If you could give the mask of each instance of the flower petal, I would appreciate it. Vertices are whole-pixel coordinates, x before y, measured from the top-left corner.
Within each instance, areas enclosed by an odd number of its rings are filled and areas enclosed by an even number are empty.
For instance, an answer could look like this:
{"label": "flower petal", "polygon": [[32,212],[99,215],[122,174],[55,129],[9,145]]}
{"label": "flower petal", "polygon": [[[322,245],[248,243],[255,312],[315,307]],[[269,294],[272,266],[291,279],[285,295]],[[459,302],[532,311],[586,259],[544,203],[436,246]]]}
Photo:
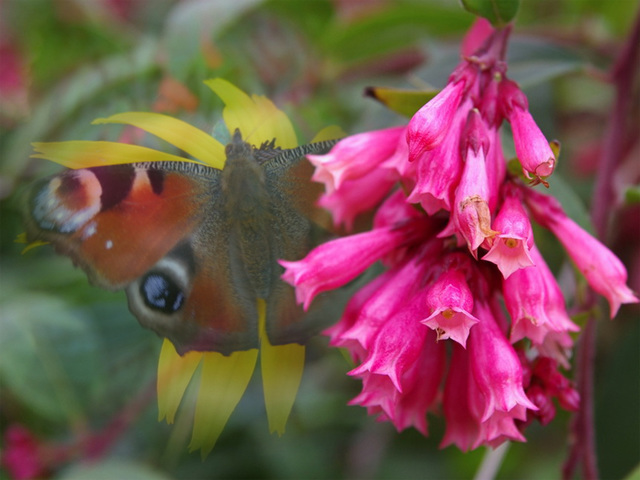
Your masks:
{"label": "flower petal", "polygon": [[270,433],[277,432],[279,436],[284,433],[286,423],[296,398],[304,367],[305,353],[305,346],[299,344],[271,345],[265,330],[265,301],[259,298],[258,303],[260,342],[260,357],[265,403]]}
{"label": "flower petal", "polygon": [[35,142],[31,144],[36,152],[30,157],[46,159],[60,164],[69,168],[76,169],[100,166],[145,162],[174,161],[200,163],[188,159],[145,147],[135,145],[104,141],[64,141],[62,142]]}
{"label": "flower petal", "polygon": [[202,358],[202,352],[190,352],[183,356],[180,356],[171,342],[165,338],[163,342],[158,364],[157,377],[158,412],[158,422],[165,418],[168,424],[173,424],[176,412],[191,379]]}
{"label": "flower petal", "polygon": [[91,124],[101,124],[114,123],[131,125],[142,129],[160,138],[177,147],[202,162],[215,168],[222,169],[226,158],[223,145],[210,135],[186,122],[173,117],[157,113],[145,112],[128,112],[94,120]]}
{"label": "flower petal", "polygon": [[297,146],[297,141],[294,129],[286,114],[278,109],[270,100],[263,96],[255,95],[250,96],[227,81],[220,78],[205,81],[206,85],[210,88],[222,99],[226,106],[223,112],[223,117],[229,131],[233,132],[236,128],[240,129],[244,139],[257,146],[276,138],[276,145],[282,148],[293,148]]}
{"label": "flower petal", "polygon": [[257,348],[246,351],[236,351],[227,357],[217,352],[209,352],[203,353],[202,372],[194,418],[194,428],[189,448],[192,452],[200,447],[202,459],[211,451],[230,416],[242,397],[253,374],[258,354]]}

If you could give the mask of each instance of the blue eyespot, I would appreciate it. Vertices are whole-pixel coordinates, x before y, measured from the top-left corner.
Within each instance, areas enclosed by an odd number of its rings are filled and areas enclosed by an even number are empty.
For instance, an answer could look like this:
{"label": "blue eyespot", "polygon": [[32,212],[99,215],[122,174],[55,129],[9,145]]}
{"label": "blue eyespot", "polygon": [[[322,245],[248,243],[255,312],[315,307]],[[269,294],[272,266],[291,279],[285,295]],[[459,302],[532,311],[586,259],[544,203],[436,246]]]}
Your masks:
{"label": "blue eyespot", "polygon": [[146,305],[150,308],[168,314],[174,313],[181,309],[184,303],[185,297],[184,293],[180,287],[167,275],[160,273],[148,273],[142,280],[140,287],[140,293]]}

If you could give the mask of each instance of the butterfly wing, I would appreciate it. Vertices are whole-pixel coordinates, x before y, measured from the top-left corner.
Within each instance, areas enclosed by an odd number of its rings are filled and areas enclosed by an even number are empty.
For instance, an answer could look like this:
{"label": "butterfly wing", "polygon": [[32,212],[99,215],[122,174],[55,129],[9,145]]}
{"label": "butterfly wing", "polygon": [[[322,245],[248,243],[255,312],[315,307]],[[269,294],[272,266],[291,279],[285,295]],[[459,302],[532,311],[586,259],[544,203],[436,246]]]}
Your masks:
{"label": "butterfly wing", "polygon": [[[326,152],[335,142],[323,142],[303,146],[296,149],[284,150],[277,156],[273,156],[264,162],[267,187],[270,193],[272,213],[274,221],[274,255],[276,259],[297,260],[302,258],[315,246],[328,239],[329,233],[325,226],[329,224],[327,213],[315,206],[323,186],[309,181],[314,168],[303,158],[305,154]],[[266,325],[267,333],[272,344],[303,343],[337,319],[345,302],[336,295],[319,295],[306,313],[296,301],[294,288],[280,279],[284,270],[278,266],[267,303],[267,314]]]}
{"label": "butterfly wing", "polygon": [[156,163],[110,166],[66,171],[36,184],[29,197],[26,227],[29,240],[43,240],[52,243],[56,250],[68,256],[85,271],[94,285],[113,290],[126,288],[130,308],[141,324],[170,339],[180,353],[192,350],[213,350],[225,353],[257,346],[257,316],[255,302],[248,299],[247,281],[234,265],[235,260],[229,256],[226,220],[220,206],[219,170],[187,162],[160,162]]}

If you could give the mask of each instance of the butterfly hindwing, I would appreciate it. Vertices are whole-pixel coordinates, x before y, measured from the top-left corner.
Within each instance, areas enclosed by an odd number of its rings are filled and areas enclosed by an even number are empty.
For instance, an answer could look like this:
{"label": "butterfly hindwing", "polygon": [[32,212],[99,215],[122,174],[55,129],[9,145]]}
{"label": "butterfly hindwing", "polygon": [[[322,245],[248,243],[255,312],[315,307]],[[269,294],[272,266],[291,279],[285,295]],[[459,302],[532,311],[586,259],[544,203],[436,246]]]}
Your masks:
{"label": "butterfly hindwing", "polygon": [[[274,156],[264,163],[267,187],[270,193],[272,214],[275,219],[274,228],[274,256],[279,259],[292,260],[300,260],[314,247],[329,237],[327,213],[315,205],[322,190],[322,185],[309,181],[314,169],[303,157],[307,154],[317,154],[326,152],[335,142],[321,142],[281,151],[280,155]],[[296,301],[294,288],[280,279],[284,269],[277,265],[273,286],[267,299],[267,313],[266,330],[272,344],[303,343],[337,318],[326,313],[327,299],[320,295],[307,312]]]}

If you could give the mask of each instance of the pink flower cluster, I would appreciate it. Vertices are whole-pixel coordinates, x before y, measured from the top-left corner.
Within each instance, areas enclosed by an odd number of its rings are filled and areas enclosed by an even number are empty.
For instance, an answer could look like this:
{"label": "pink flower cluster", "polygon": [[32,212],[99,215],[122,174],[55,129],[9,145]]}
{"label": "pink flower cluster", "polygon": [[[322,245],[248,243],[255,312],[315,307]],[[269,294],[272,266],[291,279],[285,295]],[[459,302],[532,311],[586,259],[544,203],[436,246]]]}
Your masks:
{"label": "pink flower cluster", "polygon": [[353,135],[341,141],[326,155],[308,157],[316,167],[315,178],[327,187],[320,203],[333,212],[335,222],[350,230],[359,214],[375,209],[371,230],[324,243],[299,262],[281,262],[286,269],[283,278],[296,287],[298,301],[307,306],[318,293],[343,286],[378,262],[384,271],[353,295],[339,323],[327,330],[332,345],[348,349],[357,366],[349,374],[362,380],[362,392],[352,401],[400,430],[412,426],[427,435],[427,411],[444,414],[447,427],[441,446],[454,444],[464,451],[483,445],[495,446],[506,440],[525,441],[521,430],[534,418],[546,425],[555,415],[554,397],[561,407],[572,410],[579,406],[579,395],[558,368],[569,368],[568,357],[574,342],[570,334],[579,330],[568,315],[562,291],[535,245],[530,218],[554,233],[593,289],[609,300],[612,318],[621,304],[639,301],[626,285],[627,274],[621,262],[602,244],[568,218],[555,198],[539,193],[516,177],[507,175],[499,131],[504,120],[510,123],[517,155],[526,178],[541,184],[554,170],[556,157],[528,110],[527,99],[515,82],[507,79],[504,52],[509,30],[496,31],[481,21],[469,33],[464,45],[483,45],[472,56],[468,51],[444,89],[414,115],[407,126]]}

